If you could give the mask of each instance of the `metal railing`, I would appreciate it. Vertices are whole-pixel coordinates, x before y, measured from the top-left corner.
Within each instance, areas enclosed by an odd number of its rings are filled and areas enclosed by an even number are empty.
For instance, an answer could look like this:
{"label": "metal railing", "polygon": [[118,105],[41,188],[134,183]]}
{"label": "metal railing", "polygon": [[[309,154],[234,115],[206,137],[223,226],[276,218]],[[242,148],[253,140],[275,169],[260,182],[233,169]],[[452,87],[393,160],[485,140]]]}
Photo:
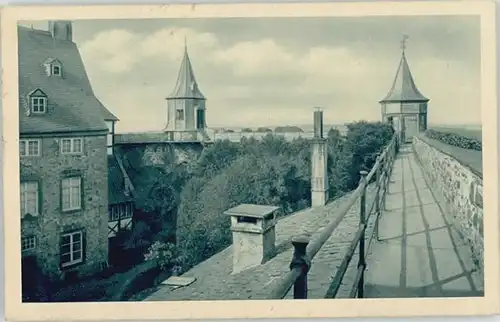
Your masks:
{"label": "metal railing", "polygon": [[[357,246],[359,245],[359,256],[356,277],[350,292],[350,297],[364,298],[364,273],[366,269],[365,239],[368,218],[374,213],[376,217],[374,231],[378,241],[378,219],[385,204],[385,198],[396,154],[399,148],[399,142],[396,133],[382,153],[378,155],[375,163],[370,172],[360,171],[361,179],[359,185],[339,211],[339,215],[323,229],[313,242],[308,236],[297,236],[291,239],[294,248],[294,252],[290,267],[290,271],[277,282],[266,299],[284,299],[293,285],[293,299],[307,299],[307,276],[314,257],[339,225],[356,201],[360,200],[359,221],[359,226],[354,238],[349,245],[348,250],[336,272],[335,276],[324,298],[335,298],[342,283],[343,278],[354,255]],[[366,204],[366,194],[367,186],[373,178],[375,182],[375,198],[368,208]],[[369,244],[373,236],[370,236]]]}

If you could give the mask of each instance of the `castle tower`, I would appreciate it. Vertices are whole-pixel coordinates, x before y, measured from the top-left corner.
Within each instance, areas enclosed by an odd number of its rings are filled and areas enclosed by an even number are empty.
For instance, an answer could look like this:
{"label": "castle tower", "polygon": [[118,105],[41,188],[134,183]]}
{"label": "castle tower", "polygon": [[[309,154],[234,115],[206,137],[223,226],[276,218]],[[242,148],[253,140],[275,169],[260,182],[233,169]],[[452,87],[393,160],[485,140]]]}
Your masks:
{"label": "castle tower", "polygon": [[419,132],[427,130],[427,106],[429,99],[424,96],[418,89],[415,83],[406,58],[406,41],[409,36],[404,36],[401,45],[402,52],[400,62],[391,88],[388,94],[379,102],[381,105],[382,121],[391,123],[396,131],[400,134],[400,139],[402,143],[411,142],[413,137]]}
{"label": "castle tower", "polygon": [[195,138],[197,132],[204,132],[206,125],[205,105],[206,99],[200,90],[196,81],[193,69],[186,45],[184,46],[184,52],[176,84],[172,93],[166,98],[167,102],[167,119],[165,132],[174,133],[193,134]]}
{"label": "castle tower", "polygon": [[327,151],[326,138],[323,137],[323,111],[318,108],[314,112],[314,137],[312,140],[312,152],[311,161],[312,167],[311,190],[311,205],[312,207],[325,205],[328,200],[328,188],[327,165]]}

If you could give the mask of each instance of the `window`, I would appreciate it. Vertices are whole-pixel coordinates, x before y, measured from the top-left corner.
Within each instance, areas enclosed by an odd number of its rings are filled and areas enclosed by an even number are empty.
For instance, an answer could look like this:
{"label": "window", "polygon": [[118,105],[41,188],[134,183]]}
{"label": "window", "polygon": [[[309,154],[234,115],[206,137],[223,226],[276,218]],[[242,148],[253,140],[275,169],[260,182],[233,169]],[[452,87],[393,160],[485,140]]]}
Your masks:
{"label": "window", "polygon": [[79,263],[83,262],[83,235],[81,231],[76,231],[78,232],[74,232],[62,235],[61,240],[61,247],[60,254],[61,266],[64,267],[70,266]]}
{"label": "window", "polygon": [[183,119],[184,121],[184,110],[182,109],[177,109],[176,112],[176,120],[182,121]]}
{"label": "window", "polygon": [[64,154],[81,154],[83,151],[83,139],[81,138],[66,138],[61,140],[61,153]]}
{"label": "window", "polygon": [[52,75],[57,76],[61,76],[62,72],[61,67],[60,65],[53,64],[52,67]]}
{"label": "window", "polygon": [[25,140],[20,140],[20,156],[40,156],[40,140],[36,139],[29,139]]}
{"label": "window", "polygon": [[21,217],[28,214],[35,216],[39,214],[39,202],[38,197],[39,193],[38,188],[38,182],[23,182],[20,186],[21,194],[20,198],[21,204]]}
{"label": "window", "polygon": [[133,216],[132,205],[133,204],[128,203],[126,204],[119,204],[111,206],[109,210],[109,221],[117,221],[120,219],[130,218]]}
{"label": "window", "polygon": [[66,178],[62,180],[62,211],[68,211],[81,209],[81,201],[82,197],[81,182],[82,182],[81,177],[69,177],[71,178]]}
{"label": "window", "polygon": [[28,236],[30,237],[26,237],[22,238],[21,242],[21,246],[22,252],[34,249],[36,246],[36,237],[34,236]]}
{"label": "window", "polygon": [[46,97],[34,96],[36,97],[31,97],[31,108],[33,113],[36,113],[41,114],[46,112],[47,108],[47,99]]}
{"label": "window", "polygon": [[114,122],[112,121],[106,121],[107,127],[108,127],[107,142],[107,153],[108,155],[112,155],[113,153],[114,135]]}

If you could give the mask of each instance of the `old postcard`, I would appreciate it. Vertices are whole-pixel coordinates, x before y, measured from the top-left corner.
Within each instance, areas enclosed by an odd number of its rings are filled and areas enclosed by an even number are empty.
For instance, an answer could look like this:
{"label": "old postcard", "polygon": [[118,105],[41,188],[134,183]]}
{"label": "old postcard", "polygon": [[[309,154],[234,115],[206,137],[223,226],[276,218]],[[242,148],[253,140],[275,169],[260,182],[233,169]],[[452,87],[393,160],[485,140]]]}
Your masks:
{"label": "old postcard", "polygon": [[2,13],[3,119],[3,207],[6,248],[6,311],[8,320],[177,319],[461,315],[483,315],[498,312],[498,145],[496,87],[495,14],[493,1],[438,2],[183,5],[151,6],[8,7]]}

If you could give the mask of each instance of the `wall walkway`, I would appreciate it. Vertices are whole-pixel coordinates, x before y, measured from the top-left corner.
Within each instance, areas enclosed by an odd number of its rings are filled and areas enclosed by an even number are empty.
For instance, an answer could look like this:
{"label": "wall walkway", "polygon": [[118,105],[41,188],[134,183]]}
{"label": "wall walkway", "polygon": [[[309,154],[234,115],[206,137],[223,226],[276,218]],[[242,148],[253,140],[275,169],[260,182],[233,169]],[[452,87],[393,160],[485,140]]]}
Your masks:
{"label": "wall walkway", "polygon": [[412,150],[411,145],[404,145],[400,151],[395,162],[386,198],[386,209],[379,218],[378,239],[374,239],[368,255],[368,263],[365,288],[366,296],[374,298],[434,297],[460,297],[483,296],[484,279],[482,270],[474,263],[472,250],[452,224],[430,189],[431,184]]}

